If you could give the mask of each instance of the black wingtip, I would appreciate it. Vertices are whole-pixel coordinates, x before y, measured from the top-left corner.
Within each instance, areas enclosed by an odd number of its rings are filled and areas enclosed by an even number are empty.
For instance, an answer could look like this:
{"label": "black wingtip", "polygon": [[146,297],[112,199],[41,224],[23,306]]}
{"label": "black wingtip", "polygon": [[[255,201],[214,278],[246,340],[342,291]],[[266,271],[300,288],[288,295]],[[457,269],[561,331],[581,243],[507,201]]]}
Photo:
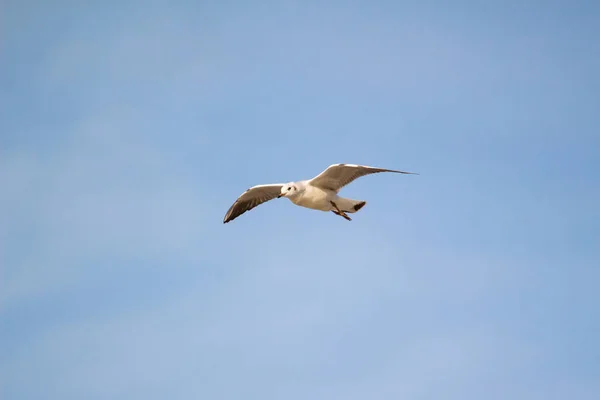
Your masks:
{"label": "black wingtip", "polygon": [[361,208],[365,206],[366,202],[367,201],[362,201],[362,202],[355,204],[353,207],[355,211],[359,211]]}

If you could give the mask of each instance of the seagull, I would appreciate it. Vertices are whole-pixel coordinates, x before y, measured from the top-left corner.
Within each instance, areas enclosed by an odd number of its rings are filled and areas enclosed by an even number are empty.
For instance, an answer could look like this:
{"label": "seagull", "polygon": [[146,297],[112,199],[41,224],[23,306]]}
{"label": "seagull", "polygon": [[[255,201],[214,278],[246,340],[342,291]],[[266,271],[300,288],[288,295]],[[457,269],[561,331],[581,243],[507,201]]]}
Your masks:
{"label": "seagull", "polygon": [[353,220],[346,213],[355,213],[365,206],[366,201],[349,199],[338,196],[339,190],[359,177],[375,173],[388,172],[419,175],[418,173],[379,168],[364,165],[346,164],[332,164],[318,175],[312,179],[286,183],[266,184],[253,186],[240,195],[227,212],[222,223],[227,223],[259,205],[272,199],[286,197],[296,205],[311,209],[334,213],[349,221]]}

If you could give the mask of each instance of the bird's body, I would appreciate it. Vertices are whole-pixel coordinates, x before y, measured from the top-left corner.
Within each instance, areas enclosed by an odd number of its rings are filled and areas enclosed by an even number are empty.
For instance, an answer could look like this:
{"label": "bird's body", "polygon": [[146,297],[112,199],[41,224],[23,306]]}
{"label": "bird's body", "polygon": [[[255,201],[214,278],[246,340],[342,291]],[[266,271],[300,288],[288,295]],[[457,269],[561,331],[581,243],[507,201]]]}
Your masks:
{"label": "bird's body", "polygon": [[312,209],[324,211],[329,211],[331,207],[328,200],[333,199],[334,193],[328,190],[308,185],[308,181],[301,181],[296,183],[298,189],[297,192],[289,196],[289,200],[296,205]]}
{"label": "bird's body", "polygon": [[296,182],[298,189],[297,194],[289,195],[289,200],[296,205],[312,209],[323,211],[331,211],[335,209],[331,203],[334,202],[342,211],[351,212],[356,212],[353,208],[355,204],[362,202],[341,197],[333,190],[316,187],[308,184],[309,181],[305,180],[305,181]]}
{"label": "bird's body", "polygon": [[352,220],[345,214],[358,212],[366,203],[366,201],[345,198],[338,195],[340,189],[359,177],[369,174],[383,172],[390,172],[406,174],[415,174],[415,173],[350,164],[333,164],[317,176],[309,180],[303,180],[286,184],[278,184],[258,185],[251,188],[242,194],[230,208],[226,214],[223,222],[227,223],[262,203],[280,197],[286,197],[296,205],[307,208],[326,212],[330,211],[347,219]]}

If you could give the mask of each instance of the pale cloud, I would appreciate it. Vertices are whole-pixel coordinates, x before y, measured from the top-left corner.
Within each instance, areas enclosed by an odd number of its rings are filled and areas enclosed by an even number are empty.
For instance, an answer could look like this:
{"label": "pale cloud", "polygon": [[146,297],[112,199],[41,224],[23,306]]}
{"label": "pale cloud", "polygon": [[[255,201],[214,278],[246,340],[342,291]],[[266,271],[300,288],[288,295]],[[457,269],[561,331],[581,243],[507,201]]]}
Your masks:
{"label": "pale cloud", "polygon": [[182,250],[191,248],[206,227],[208,214],[199,211],[204,207],[210,207],[211,197],[204,196],[202,188],[186,178],[179,178],[177,172],[180,166],[145,135],[148,122],[138,114],[105,109],[103,114],[85,118],[73,124],[70,133],[52,145],[53,151],[39,156],[34,153],[7,152],[1,164],[3,186],[7,191],[2,204],[5,236],[19,232],[28,236],[28,247],[10,242],[5,254],[19,266],[9,270],[2,296],[4,302],[35,294],[38,290],[47,290],[55,285],[64,285],[86,271],[86,264],[100,255],[115,257],[132,257],[142,252],[148,257],[190,257],[189,252],[182,254]]}
{"label": "pale cloud", "polygon": [[[366,233],[355,237],[354,252],[330,250],[342,249],[347,238],[332,238],[323,242],[325,234],[306,240],[311,252],[299,252],[289,242],[276,240],[276,234],[269,238],[269,253],[259,246],[241,255],[224,255],[226,265],[236,273],[223,275],[208,287],[201,281],[191,282],[176,295],[166,298],[152,308],[122,311],[109,317],[88,316],[43,332],[12,356],[14,371],[19,372],[40,358],[54,364],[53,371],[43,371],[43,386],[54,385],[57,395],[94,393],[98,396],[136,395],[161,396],[185,386],[184,393],[202,396],[217,393],[224,398],[236,398],[244,393],[261,392],[264,398],[304,398],[311,393],[316,398],[327,398],[343,392],[350,398],[362,398],[369,393],[383,396],[436,397],[445,392],[451,398],[461,398],[460,388],[488,373],[492,363],[501,368],[511,368],[531,362],[532,354],[526,343],[508,342],[506,337],[484,326],[469,324],[440,332],[434,319],[443,319],[435,303],[444,301],[453,308],[464,302],[481,301],[485,293],[492,298],[505,290],[497,275],[488,275],[484,284],[469,280],[469,274],[482,266],[478,261],[453,259],[451,264],[444,262],[450,255],[439,254],[437,263],[410,262],[402,257],[405,248],[395,249],[382,237],[369,238]],[[496,269],[498,274],[509,275],[515,273],[515,268]],[[229,384],[225,376],[237,376],[235,385]],[[216,268],[215,263],[202,263],[199,268]],[[373,252],[378,254],[377,260],[370,260]],[[442,275],[444,270],[453,270],[452,274]],[[468,273],[463,266],[470,263]]]}
{"label": "pale cloud", "polygon": [[[572,62],[547,39],[545,30],[525,36],[445,23],[443,13],[387,13],[377,9],[305,7],[290,1],[280,8],[254,4],[230,9],[142,7],[113,14],[82,13],[51,38],[35,62],[22,63],[28,73],[20,77],[34,125],[14,119],[11,146],[3,147],[0,162],[0,236],[3,248],[0,287],[4,332],[0,372],[5,397],[108,398],[340,398],[493,398],[492,387],[503,398],[591,397],[600,390],[591,379],[580,378],[566,365],[572,361],[585,370],[585,359],[556,351],[573,326],[582,328],[583,316],[593,302],[596,276],[589,244],[597,195],[583,175],[542,178],[551,164],[531,138],[550,138],[543,127],[571,123],[558,95],[544,96],[546,87],[566,95],[579,88],[560,78]],[[325,213],[296,208],[286,201],[275,201],[251,211],[233,224],[222,225],[222,217],[232,200],[250,185],[312,176],[332,162],[355,162],[410,169],[422,173],[416,180],[379,176],[355,182],[344,191],[349,197],[364,198],[370,203],[351,224]]]}

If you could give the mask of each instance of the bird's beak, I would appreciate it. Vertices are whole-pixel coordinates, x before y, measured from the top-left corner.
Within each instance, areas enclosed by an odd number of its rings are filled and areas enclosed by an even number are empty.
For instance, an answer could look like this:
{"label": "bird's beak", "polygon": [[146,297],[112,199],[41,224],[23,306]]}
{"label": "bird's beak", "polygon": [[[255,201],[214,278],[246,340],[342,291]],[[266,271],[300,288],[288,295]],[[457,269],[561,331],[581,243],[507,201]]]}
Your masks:
{"label": "bird's beak", "polygon": [[280,193],[277,197],[278,198],[282,198],[280,197],[284,196],[284,193]]}

